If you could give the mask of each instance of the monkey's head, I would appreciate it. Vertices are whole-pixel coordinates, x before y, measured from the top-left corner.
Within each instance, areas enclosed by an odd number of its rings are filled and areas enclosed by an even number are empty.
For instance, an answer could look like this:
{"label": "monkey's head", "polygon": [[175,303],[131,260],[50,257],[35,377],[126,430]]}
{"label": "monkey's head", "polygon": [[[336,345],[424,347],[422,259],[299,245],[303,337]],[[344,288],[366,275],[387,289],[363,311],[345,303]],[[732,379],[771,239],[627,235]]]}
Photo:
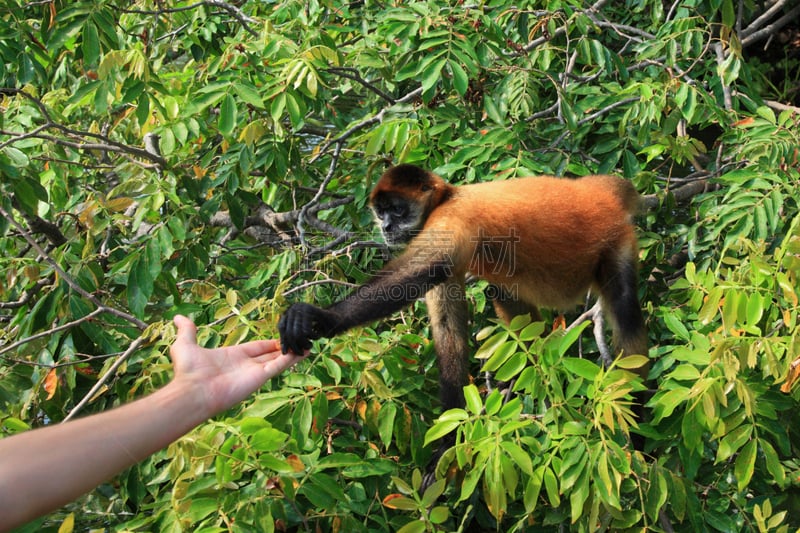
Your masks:
{"label": "monkey's head", "polygon": [[393,247],[405,245],[422,229],[431,211],[447,199],[453,188],[438,176],[413,165],[403,164],[388,169],[381,177],[370,195],[370,204],[387,245]]}

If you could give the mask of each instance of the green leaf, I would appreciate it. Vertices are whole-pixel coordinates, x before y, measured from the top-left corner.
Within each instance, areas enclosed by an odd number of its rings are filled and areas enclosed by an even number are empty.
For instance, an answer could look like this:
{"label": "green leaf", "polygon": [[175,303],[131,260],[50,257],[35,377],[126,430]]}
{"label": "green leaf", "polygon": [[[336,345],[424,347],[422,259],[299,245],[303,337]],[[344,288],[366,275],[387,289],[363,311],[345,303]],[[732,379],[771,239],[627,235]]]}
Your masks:
{"label": "green leaf", "polygon": [[471,384],[464,387],[464,392],[466,409],[471,413],[478,416],[483,410],[483,403],[481,399],[480,393],[475,385]]}
{"label": "green leaf", "polygon": [[426,523],[421,520],[412,520],[399,529],[398,528],[397,533],[424,533],[427,529]]}
{"label": "green leaf", "polygon": [[543,474],[543,480],[547,496],[551,506],[555,508],[559,506],[561,502],[557,479],[553,470],[549,468],[545,468]]}
{"label": "green leaf", "polygon": [[736,478],[739,491],[743,491],[748,485],[753,475],[757,449],[757,443],[756,439],[752,439],[744,445],[736,459],[734,466],[734,477]]}
{"label": "green leaf", "polygon": [[154,282],[152,257],[146,252],[149,247],[145,247],[145,250],[137,256],[130,267],[127,282],[127,292],[128,302],[132,313],[138,317],[143,318],[146,305],[153,292]]}
{"label": "green leaf", "polygon": [[464,96],[468,89],[469,79],[467,74],[459,63],[455,61],[450,61],[448,64],[453,76],[453,85],[460,96]]}
{"label": "green leaf", "polygon": [[191,499],[189,508],[186,513],[187,518],[193,522],[197,522],[201,520],[217,510],[220,505],[216,498],[210,497],[200,497]]}
{"label": "green leaf", "polygon": [[500,444],[501,447],[523,473],[527,475],[532,475],[533,471],[532,462],[529,453],[524,450],[516,443],[509,441],[502,441]]}
{"label": "green leaf", "polygon": [[645,511],[652,521],[656,521],[661,510],[669,497],[669,493],[667,480],[660,468],[655,465],[651,468],[649,478],[650,482],[645,501]]}
{"label": "green leaf", "polygon": [[584,514],[584,506],[590,494],[590,478],[588,469],[583,469],[580,473],[577,482],[571,491],[569,491],[569,497],[571,513],[571,523],[576,523]]}
{"label": "green leaf", "polygon": [[233,84],[234,89],[239,98],[245,103],[250,105],[258,109],[265,109],[264,103],[262,98],[255,86],[248,82],[240,80]]}
{"label": "green leaf", "polygon": [[373,476],[383,476],[396,470],[396,466],[394,462],[383,459],[374,459],[367,461],[362,461],[357,464],[347,467],[340,472],[344,477],[356,479]]}
{"label": "green leaf", "polygon": [[669,330],[677,336],[680,340],[688,341],[690,337],[688,330],[679,317],[677,313],[666,313],[664,316],[665,323]]}
{"label": "green leaf", "polygon": [[432,524],[442,524],[449,518],[450,514],[448,507],[442,506],[437,506],[432,508],[429,514],[429,518]]}
{"label": "green leaf", "polygon": [[785,480],[785,470],[776,451],[770,442],[765,439],[760,438],[758,441],[765,459],[767,470],[778,485],[782,485]]}
{"label": "green leaf", "polygon": [[286,433],[271,427],[258,430],[252,437],[249,444],[255,449],[262,452],[273,452],[281,449],[284,444],[288,439],[289,436]]}
{"label": "green leaf", "polygon": [[439,60],[432,63],[422,75],[422,86],[423,94],[430,94],[430,92],[437,84],[441,78],[441,72],[447,62],[447,58],[440,58]]}
{"label": "green leaf", "polygon": [[436,481],[426,488],[422,496],[420,503],[423,508],[428,508],[436,502],[441,496],[444,491],[447,481],[447,479],[443,478]]}
{"label": "green leaf", "polygon": [[656,395],[649,403],[654,409],[656,422],[671,415],[675,408],[686,401],[690,393],[690,389],[685,387],[678,387],[676,388]]}
{"label": "green leaf", "polygon": [[530,477],[529,477],[524,489],[523,500],[526,512],[530,514],[534,511],[537,504],[543,481],[546,468],[543,464],[537,468]]}
{"label": "green leaf", "polygon": [[476,359],[487,359],[495,353],[504,342],[508,339],[509,335],[507,331],[499,331],[493,335],[480,346],[475,355]]}
{"label": "green leaf", "polygon": [[82,34],[82,44],[81,48],[84,62],[86,66],[94,66],[98,64],[100,53],[100,46],[98,32],[96,25],[92,21],[88,21],[84,26]]}
{"label": "green leaf", "polygon": [[396,405],[390,402],[383,405],[380,410],[378,425],[379,431],[379,435],[385,447],[388,447],[391,443],[397,410]]}
{"label": "green leaf", "polygon": [[235,100],[232,94],[227,93],[223,99],[220,108],[220,112],[218,124],[219,129],[222,134],[227,136],[231,135],[236,124],[237,108]]}
{"label": "green leaf", "polygon": [[486,362],[483,366],[482,370],[485,372],[494,372],[505,364],[517,351],[518,343],[514,340],[509,340],[498,346],[496,350]]}
{"label": "green leaf", "polygon": [[586,359],[567,357],[562,361],[565,368],[572,373],[580,377],[582,377],[592,382],[601,371],[601,368],[593,362]]}
{"label": "green leaf", "polygon": [[310,401],[308,397],[303,397],[300,401],[292,416],[292,436],[299,444],[301,448],[308,439],[313,419],[313,414]]}
{"label": "green leaf", "polygon": [[304,121],[304,112],[302,107],[294,95],[290,93],[286,93],[285,98],[285,102],[286,108],[289,114],[290,120],[294,128],[300,128]]}
{"label": "green leaf", "polygon": [[528,364],[528,359],[526,354],[522,352],[516,352],[499,368],[495,375],[495,379],[499,381],[509,381],[518,375]]}
{"label": "green leaf", "polygon": [[[426,432],[424,440],[424,445],[427,445],[454,431],[466,418],[466,413],[462,410],[450,410],[442,415],[436,423]],[[465,416],[454,418],[445,418],[446,414],[453,411],[460,411]]]}
{"label": "green leaf", "polygon": [[709,292],[701,309],[698,313],[698,320],[703,324],[708,324],[716,317],[719,312],[719,303],[723,294],[723,288],[720,286],[714,286]]}
{"label": "green leaf", "polygon": [[694,365],[686,364],[681,364],[668,374],[668,378],[678,380],[684,381],[684,380],[693,382],[701,378],[701,375],[699,371]]}
{"label": "green leaf", "polygon": [[503,115],[504,114],[498,107],[493,98],[484,98],[483,101],[484,110],[490,119],[497,124],[503,124],[505,120]]}

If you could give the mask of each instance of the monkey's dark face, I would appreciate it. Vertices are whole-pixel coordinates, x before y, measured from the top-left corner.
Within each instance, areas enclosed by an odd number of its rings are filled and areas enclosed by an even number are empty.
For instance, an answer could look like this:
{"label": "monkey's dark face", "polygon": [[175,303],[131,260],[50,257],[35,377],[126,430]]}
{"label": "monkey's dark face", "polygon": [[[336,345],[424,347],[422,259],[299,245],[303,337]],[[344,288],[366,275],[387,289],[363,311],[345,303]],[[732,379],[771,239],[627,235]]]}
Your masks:
{"label": "monkey's dark face", "polygon": [[420,231],[424,223],[423,213],[420,204],[398,195],[388,195],[384,194],[375,198],[372,208],[386,244],[391,247],[396,247],[405,245]]}

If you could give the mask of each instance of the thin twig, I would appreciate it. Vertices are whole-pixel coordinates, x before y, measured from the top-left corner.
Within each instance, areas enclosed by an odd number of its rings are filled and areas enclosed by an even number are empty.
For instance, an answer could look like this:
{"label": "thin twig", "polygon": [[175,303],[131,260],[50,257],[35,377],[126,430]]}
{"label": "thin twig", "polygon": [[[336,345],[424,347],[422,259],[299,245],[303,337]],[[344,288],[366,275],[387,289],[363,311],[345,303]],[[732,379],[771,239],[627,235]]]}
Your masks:
{"label": "thin twig", "polygon": [[100,301],[93,295],[84,289],[65,271],[59,265],[38,243],[25,229],[22,225],[0,206],[0,215],[7,219],[8,221],[37,252],[47,262],[51,265],[59,276],[76,292],[88,300],[98,308],[103,311],[128,321],[142,330],[146,328],[147,324],[129,313],[107,306]]}
{"label": "thin twig", "polygon": [[337,75],[357,82],[364,87],[378,95],[381,98],[389,102],[394,103],[394,98],[389,94],[383,91],[372,83],[362,78],[355,68],[335,67],[329,67],[327,71]]}
{"label": "thin twig", "polygon": [[313,163],[323,155],[334,144],[341,144],[357,132],[373,124],[381,122],[387,111],[394,105],[410,102],[422,94],[422,88],[421,86],[398,99],[392,101],[375,115],[365,119],[354,125],[337,137],[328,141],[323,145],[315,156],[310,159],[309,163]]}
{"label": "thin twig", "polygon": [[[26,139],[35,138],[52,142],[59,145],[82,150],[99,150],[107,152],[116,152],[134,156],[151,162],[157,167],[162,168],[166,166],[166,161],[163,157],[152,153],[143,148],[128,145],[115,141],[104,135],[87,131],[76,130],[55,122],[43,102],[23,89],[8,88],[3,90],[8,94],[13,94],[21,96],[33,103],[38,109],[45,123],[28,132],[17,132],[1,130],[0,135],[6,135],[11,137],[0,144],[0,149]],[[74,141],[44,133],[47,130],[55,130],[67,136],[78,140]],[[145,167],[144,163],[136,162]],[[87,139],[93,139],[92,143]]]}
{"label": "thin twig", "polygon": [[299,238],[302,245],[306,247],[305,236],[305,221],[308,213],[311,208],[318,204],[328,185],[333,178],[337,167],[342,148],[342,143],[337,143],[330,163],[328,172],[318,188],[314,197],[301,208],[298,214],[296,227],[297,227]]}
{"label": "thin twig", "polygon": [[250,17],[245,14],[237,7],[229,3],[218,0],[203,0],[192,4],[178,7],[155,10],[146,10],[120,9],[123,13],[159,16],[165,14],[192,10],[204,5],[214,7],[220,8],[226,11],[238,21],[246,31],[255,37],[258,37],[258,33],[249,26],[250,23],[255,23],[258,21]]}
{"label": "thin twig", "polygon": [[50,336],[58,332],[74,327],[91,320],[105,311],[102,307],[99,307],[88,314],[78,319],[72,321],[32,335],[13,343],[0,348],[0,355],[13,350],[23,345],[43,337]]}
{"label": "thin twig", "polygon": [[108,370],[95,384],[91,389],[63,420],[62,423],[68,421],[75,416],[93,399],[95,395],[116,372],[117,369],[144,343],[145,337],[141,336],[134,340],[125,352],[119,356],[119,357]]}

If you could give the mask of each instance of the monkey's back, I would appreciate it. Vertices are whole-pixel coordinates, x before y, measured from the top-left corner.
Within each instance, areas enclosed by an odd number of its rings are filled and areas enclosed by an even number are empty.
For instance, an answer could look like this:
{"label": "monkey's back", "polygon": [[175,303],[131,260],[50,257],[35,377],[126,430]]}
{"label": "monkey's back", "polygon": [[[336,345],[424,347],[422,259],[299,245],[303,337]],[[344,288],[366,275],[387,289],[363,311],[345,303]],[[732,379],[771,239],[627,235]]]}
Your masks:
{"label": "monkey's back", "polygon": [[435,209],[424,226],[423,235],[435,235],[439,245],[453,256],[452,265],[467,265],[470,272],[506,289],[520,299],[533,304],[553,308],[566,308],[583,298],[596,279],[599,266],[603,260],[630,260],[637,252],[632,216],[638,208],[638,194],[628,181],[610,176],[589,176],[575,179],[548,177],[534,177],[459,186],[451,197]]}

